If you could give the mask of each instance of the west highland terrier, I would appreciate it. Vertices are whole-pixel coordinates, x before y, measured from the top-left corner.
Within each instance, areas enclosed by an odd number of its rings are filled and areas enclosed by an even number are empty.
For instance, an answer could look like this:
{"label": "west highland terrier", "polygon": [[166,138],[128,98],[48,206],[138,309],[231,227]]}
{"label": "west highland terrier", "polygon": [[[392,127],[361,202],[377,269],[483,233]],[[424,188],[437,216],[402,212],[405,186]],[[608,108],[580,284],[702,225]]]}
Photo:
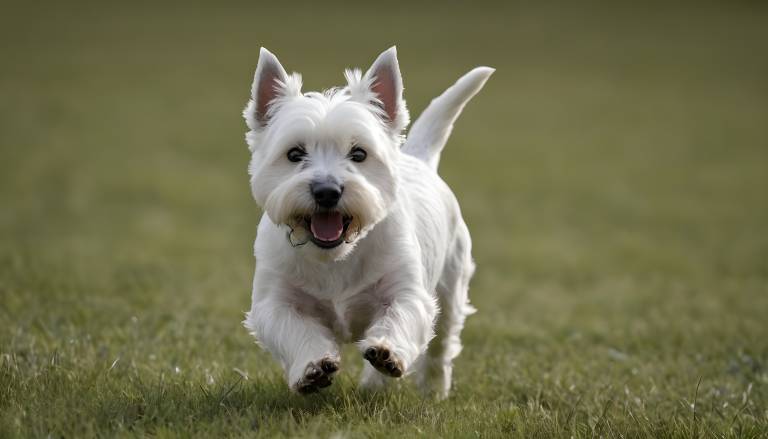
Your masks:
{"label": "west highland terrier", "polygon": [[364,360],[361,385],[369,389],[384,386],[390,379],[412,374],[422,389],[445,398],[451,387],[452,363],[462,349],[460,334],[467,316],[475,311],[468,300],[468,285],[474,270],[470,236],[454,194],[437,173],[440,154],[463,107],[479,91],[494,70],[487,67],[476,67],[433,101],[414,124],[406,140],[403,133],[409,121],[395,47],[383,52],[364,75],[360,70],[345,70],[347,85],[322,92],[301,93],[301,75],[287,73],[274,55],[262,47],[251,92],[244,114],[249,130],[245,136],[252,156],[249,168],[251,188],[255,200],[265,213],[260,222],[255,243],[256,268],[253,282],[252,305],[243,324],[282,365],[291,390],[307,394],[330,385],[340,366],[340,343],[354,341]]}

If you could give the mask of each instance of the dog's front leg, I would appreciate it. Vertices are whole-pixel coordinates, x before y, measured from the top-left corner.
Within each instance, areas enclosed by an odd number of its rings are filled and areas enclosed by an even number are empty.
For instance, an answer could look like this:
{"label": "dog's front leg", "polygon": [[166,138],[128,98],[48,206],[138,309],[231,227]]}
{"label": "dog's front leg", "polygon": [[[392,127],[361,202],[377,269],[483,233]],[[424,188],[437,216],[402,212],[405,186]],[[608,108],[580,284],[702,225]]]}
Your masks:
{"label": "dog's front leg", "polygon": [[306,309],[306,303],[297,303],[302,297],[295,289],[279,279],[257,273],[254,283],[253,301],[251,311],[247,313],[244,324],[258,340],[283,366],[290,388],[300,393],[312,393],[331,384],[335,373],[339,368],[339,349],[331,331],[328,327],[320,323],[319,319]]}
{"label": "dog's front leg", "polygon": [[[381,310],[366,331],[364,338],[358,345],[364,357],[376,370],[388,376],[399,377],[408,372],[409,368],[426,349],[430,340],[434,334],[434,323],[437,312],[436,299],[425,290],[417,276],[408,274],[405,269],[401,273],[385,276],[377,286],[375,294],[381,300]],[[364,383],[377,381],[370,379],[370,374],[364,374]]]}

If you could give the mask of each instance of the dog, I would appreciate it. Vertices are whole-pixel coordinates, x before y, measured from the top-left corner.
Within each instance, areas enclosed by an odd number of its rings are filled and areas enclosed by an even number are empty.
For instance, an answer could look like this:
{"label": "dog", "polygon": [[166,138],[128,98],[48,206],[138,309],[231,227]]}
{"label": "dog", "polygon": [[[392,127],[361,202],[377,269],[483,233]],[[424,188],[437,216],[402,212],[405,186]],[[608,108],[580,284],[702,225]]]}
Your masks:
{"label": "dog", "polygon": [[451,389],[452,363],[462,349],[460,336],[466,317],[476,311],[469,303],[468,286],[476,266],[471,255],[471,238],[454,194],[437,173],[441,152],[464,105],[481,89],[494,70],[486,66],[473,69],[433,101],[413,125],[406,140],[403,131],[410,122],[396,52],[395,46],[379,55],[365,75],[357,68],[345,70],[346,86],[302,94],[302,78],[297,72],[289,75],[272,52],[261,49],[248,103],[243,112],[248,128],[246,140],[252,155],[249,167],[252,196],[263,211],[254,247],[256,263],[252,294],[252,306],[243,323],[260,344],[282,365],[290,389],[304,395],[329,386],[340,367],[340,343],[354,341],[364,360],[361,387],[378,390],[396,378],[412,374],[421,388],[443,399]]}

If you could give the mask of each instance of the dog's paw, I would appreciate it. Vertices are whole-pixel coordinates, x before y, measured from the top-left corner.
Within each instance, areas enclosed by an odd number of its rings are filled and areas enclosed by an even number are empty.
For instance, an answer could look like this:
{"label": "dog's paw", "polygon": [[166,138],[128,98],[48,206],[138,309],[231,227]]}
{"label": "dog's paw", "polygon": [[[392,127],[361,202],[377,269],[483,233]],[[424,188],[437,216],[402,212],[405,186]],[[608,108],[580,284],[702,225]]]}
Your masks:
{"label": "dog's paw", "polygon": [[297,392],[301,394],[308,394],[317,392],[320,388],[324,388],[331,385],[335,374],[339,369],[339,360],[327,357],[318,361],[309,363],[306,367],[302,377],[298,381],[294,387]]}
{"label": "dog's paw", "polygon": [[362,354],[366,360],[381,373],[395,378],[403,376],[404,371],[403,364],[389,348],[381,345],[367,347]]}

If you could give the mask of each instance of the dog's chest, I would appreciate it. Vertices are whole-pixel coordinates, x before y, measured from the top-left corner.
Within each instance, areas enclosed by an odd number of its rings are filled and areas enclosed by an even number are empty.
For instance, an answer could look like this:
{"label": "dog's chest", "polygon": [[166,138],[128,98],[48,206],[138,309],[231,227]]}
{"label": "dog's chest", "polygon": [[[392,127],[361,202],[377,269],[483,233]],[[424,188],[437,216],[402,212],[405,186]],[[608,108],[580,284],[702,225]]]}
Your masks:
{"label": "dog's chest", "polygon": [[383,248],[372,239],[375,235],[375,231],[358,243],[357,247],[349,257],[338,261],[325,261],[309,257],[301,253],[291,253],[291,261],[286,261],[291,268],[290,273],[291,282],[305,293],[310,295],[320,300],[330,300],[336,302],[342,302],[358,294],[375,283],[391,270],[391,264],[386,261],[392,259],[393,250],[387,246]]}
{"label": "dog's chest", "polygon": [[367,286],[351,285],[337,279],[327,279],[327,283],[313,279],[313,283],[306,283],[297,286],[298,290],[291,298],[296,308],[324,323],[326,327],[331,328],[338,337],[345,341],[352,341],[360,338],[386,300],[386,295],[377,289],[378,282]]}
{"label": "dog's chest", "polygon": [[355,340],[361,336],[383,304],[387,299],[385,292],[376,287],[385,273],[381,264],[369,264],[367,258],[358,256],[358,258],[345,261],[341,264],[325,265],[317,265],[298,262],[296,270],[295,286],[302,292],[298,299],[305,303],[310,303],[316,318],[324,322],[342,339],[349,341]]}
{"label": "dog's chest", "polygon": [[331,267],[321,264],[306,263],[298,262],[296,266],[294,282],[303,292],[319,300],[341,302],[357,294],[374,282],[377,272],[366,272],[364,264],[353,261],[347,261],[341,264],[335,264]]}

